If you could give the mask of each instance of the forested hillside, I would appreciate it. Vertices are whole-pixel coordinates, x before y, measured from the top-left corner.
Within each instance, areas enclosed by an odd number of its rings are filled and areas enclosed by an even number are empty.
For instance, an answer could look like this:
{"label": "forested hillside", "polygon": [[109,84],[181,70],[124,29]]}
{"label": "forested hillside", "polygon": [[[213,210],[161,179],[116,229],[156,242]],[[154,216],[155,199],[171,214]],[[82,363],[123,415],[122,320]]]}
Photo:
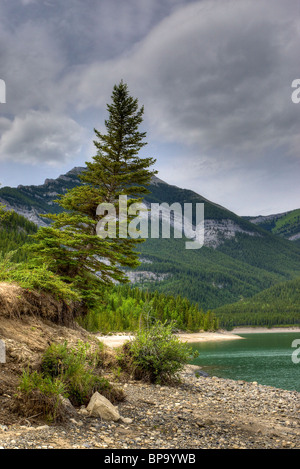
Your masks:
{"label": "forested hillside", "polygon": [[245,299],[233,304],[223,306],[215,310],[215,312],[220,322],[220,326],[228,328],[240,325],[275,326],[278,325],[300,325],[300,277],[289,281],[281,283],[263,291],[249,299]]}
{"label": "forested hillside", "polygon": [[276,235],[290,240],[298,244],[300,243],[300,209],[297,209],[284,213],[266,216],[252,217],[244,217],[249,221],[255,224],[260,226],[266,230]]}
{"label": "forested hillside", "polygon": [[[14,212],[10,212],[8,216],[5,217],[5,221],[0,219],[0,256],[3,256],[9,252],[17,250],[21,246],[26,242],[31,241],[27,236],[36,233],[37,229],[36,225],[25,218],[21,216]],[[13,258],[15,262],[20,262],[26,259],[26,254],[21,251],[17,251]]]}
{"label": "forested hillside", "polygon": [[[142,263],[140,267],[130,271],[130,278],[136,286],[170,295],[179,295],[199,304],[204,310],[215,308],[238,301],[242,298],[248,298],[278,283],[300,276],[300,249],[298,244],[287,240],[243,218],[238,216],[225,208],[206,199],[195,192],[170,185],[154,176],[151,182],[150,193],[145,198],[148,203],[180,203],[183,208],[183,203],[204,203],[205,227],[205,246],[198,250],[185,250],[185,239],[174,239],[171,232],[171,239],[149,239],[138,247]],[[0,189],[0,198],[14,206],[29,218],[40,213],[59,212],[62,208],[53,202],[60,195],[80,184],[79,176],[85,168],[81,167],[74,169],[54,180],[46,180],[42,186],[21,186],[16,189],[6,188]],[[38,223],[42,223],[42,219],[38,218]],[[50,222],[45,218],[43,223]]]}
{"label": "forested hillside", "polygon": [[[244,297],[250,297],[263,290],[279,282],[293,278],[300,275],[300,251],[298,247],[290,242],[265,233],[262,229],[261,237],[253,237],[237,233],[234,239],[226,241],[216,249],[203,246],[200,250],[186,250],[182,239],[163,239],[155,240],[149,239],[140,248],[143,260],[142,264],[138,269],[146,274],[141,278],[137,278],[137,285],[152,291],[156,290],[169,294],[179,294],[188,298],[192,301],[197,302],[206,310],[237,301]],[[154,272],[159,280],[148,279],[146,273]],[[166,276],[161,279],[162,273]]]}

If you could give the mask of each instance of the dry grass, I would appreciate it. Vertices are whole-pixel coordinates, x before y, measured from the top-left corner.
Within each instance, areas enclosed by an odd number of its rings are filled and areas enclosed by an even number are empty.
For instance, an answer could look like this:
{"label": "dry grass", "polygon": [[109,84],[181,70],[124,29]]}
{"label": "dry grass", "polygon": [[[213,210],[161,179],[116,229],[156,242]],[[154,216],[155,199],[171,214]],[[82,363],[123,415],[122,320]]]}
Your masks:
{"label": "dry grass", "polygon": [[20,317],[25,308],[28,306],[25,302],[25,297],[24,299],[22,288],[16,285],[2,282],[0,284],[0,315],[6,317]]}

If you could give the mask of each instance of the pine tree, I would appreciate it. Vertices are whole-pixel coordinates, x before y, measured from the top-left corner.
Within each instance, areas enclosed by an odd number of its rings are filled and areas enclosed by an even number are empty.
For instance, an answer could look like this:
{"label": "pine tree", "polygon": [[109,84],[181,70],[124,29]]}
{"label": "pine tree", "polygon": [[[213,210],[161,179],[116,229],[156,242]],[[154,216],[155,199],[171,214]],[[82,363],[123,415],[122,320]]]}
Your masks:
{"label": "pine tree", "polygon": [[148,168],[156,162],[153,158],[139,158],[139,152],[146,144],[144,140],[146,134],[138,130],[143,120],[144,107],[139,108],[137,99],[132,98],[129,94],[127,85],[122,81],[113,88],[112,103],[106,106],[110,117],[105,122],[107,133],[103,134],[94,128],[97,139],[94,143],[98,151],[91,161],[86,163],[86,169],[80,176],[83,184],[70,190],[57,201],[64,211],[56,215],[46,215],[54,221],[51,226],[41,227],[35,237],[38,242],[34,248],[37,258],[48,265],[51,270],[79,289],[86,300],[96,299],[100,285],[109,284],[115,281],[126,282],[127,278],[121,267],[135,267],[139,265],[136,245],[144,240],[118,237],[104,238],[97,236],[97,225],[105,214],[97,215],[98,204],[109,203],[114,205],[118,220],[118,197],[126,194],[129,205],[132,201],[138,202],[149,192],[146,187],[155,173]]}

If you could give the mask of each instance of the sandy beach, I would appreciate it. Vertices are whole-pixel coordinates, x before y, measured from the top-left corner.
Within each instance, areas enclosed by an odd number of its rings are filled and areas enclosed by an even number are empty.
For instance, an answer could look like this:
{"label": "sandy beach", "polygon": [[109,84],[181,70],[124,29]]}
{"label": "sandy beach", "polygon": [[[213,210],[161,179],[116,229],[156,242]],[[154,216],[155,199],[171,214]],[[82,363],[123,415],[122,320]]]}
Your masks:
{"label": "sandy beach", "polygon": [[[244,339],[238,334],[259,333],[269,333],[292,332],[300,332],[300,327],[282,327],[274,328],[252,327],[238,327],[230,331],[205,332],[189,333],[181,333],[177,334],[180,339],[184,342],[192,343],[201,342],[214,341],[231,340]],[[103,335],[105,336],[97,335],[98,339],[111,348],[115,348],[120,346],[128,340],[133,339],[134,336],[129,334],[125,335],[121,334],[117,334],[113,335]]]}
{"label": "sandy beach", "polygon": [[[193,343],[207,341],[211,341],[230,340],[243,339],[234,333],[230,332],[217,331],[219,332],[210,332],[188,333],[180,333],[176,335],[184,342]],[[97,336],[99,340],[109,347],[114,348],[118,347],[128,340],[133,339],[134,335],[127,335],[117,334],[115,335]]]}

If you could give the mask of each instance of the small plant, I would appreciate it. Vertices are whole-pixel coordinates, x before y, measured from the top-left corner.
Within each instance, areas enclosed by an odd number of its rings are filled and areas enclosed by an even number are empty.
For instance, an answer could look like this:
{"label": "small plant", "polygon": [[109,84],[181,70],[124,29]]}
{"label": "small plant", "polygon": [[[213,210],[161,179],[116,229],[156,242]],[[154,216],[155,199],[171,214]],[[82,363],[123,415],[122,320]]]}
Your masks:
{"label": "small plant", "polygon": [[17,263],[13,262],[13,257],[17,251],[12,251],[4,256],[0,256],[0,281],[12,283],[16,283],[29,292],[36,291],[51,294],[54,298],[67,301],[80,301],[81,297],[72,284],[68,284],[62,280],[59,276],[53,273],[49,269],[46,264],[37,265],[31,260],[25,263]]}
{"label": "small plant", "polygon": [[59,344],[51,344],[45,352],[42,358],[41,371],[44,376],[49,376],[53,379],[59,377],[66,385],[69,398],[73,406],[87,404],[93,393],[97,391],[104,395],[109,399],[113,401],[118,401],[123,397],[121,392],[113,388],[108,381],[97,372],[103,360],[103,344],[99,344],[92,352],[90,344],[79,341],[76,347],[69,347],[67,343]]}
{"label": "small plant", "polygon": [[149,327],[147,326],[139,330],[134,340],[124,344],[122,351],[118,358],[120,366],[127,371],[130,371],[135,379],[140,379],[155,383],[164,384],[178,381],[179,373],[188,362],[193,354],[192,349],[180,341],[178,337],[174,335],[173,330],[175,325],[173,322],[168,324],[159,321]]}
{"label": "small plant", "polygon": [[68,397],[66,386],[64,382],[58,378],[53,380],[48,376],[44,376],[36,371],[32,373],[28,371],[23,371],[16,397],[16,409],[25,416],[32,416],[32,414],[39,416],[43,416],[47,421],[52,422],[62,421],[64,418],[62,402],[62,397]]}
{"label": "small plant", "polygon": [[62,397],[68,397],[73,406],[87,405],[94,392],[98,391],[113,403],[118,402],[124,399],[123,391],[115,388],[101,374],[99,367],[102,361],[103,349],[102,343],[92,351],[90,344],[79,341],[76,346],[70,347],[66,341],[60,344],[52,343],[45,351],[42,358],[40,370],[32,373],[24,371],[20,382],[16,399],[16,410],[26,416],[34,414],[43,415],[49,421],[56,422],[64,420],[63,403]]}

